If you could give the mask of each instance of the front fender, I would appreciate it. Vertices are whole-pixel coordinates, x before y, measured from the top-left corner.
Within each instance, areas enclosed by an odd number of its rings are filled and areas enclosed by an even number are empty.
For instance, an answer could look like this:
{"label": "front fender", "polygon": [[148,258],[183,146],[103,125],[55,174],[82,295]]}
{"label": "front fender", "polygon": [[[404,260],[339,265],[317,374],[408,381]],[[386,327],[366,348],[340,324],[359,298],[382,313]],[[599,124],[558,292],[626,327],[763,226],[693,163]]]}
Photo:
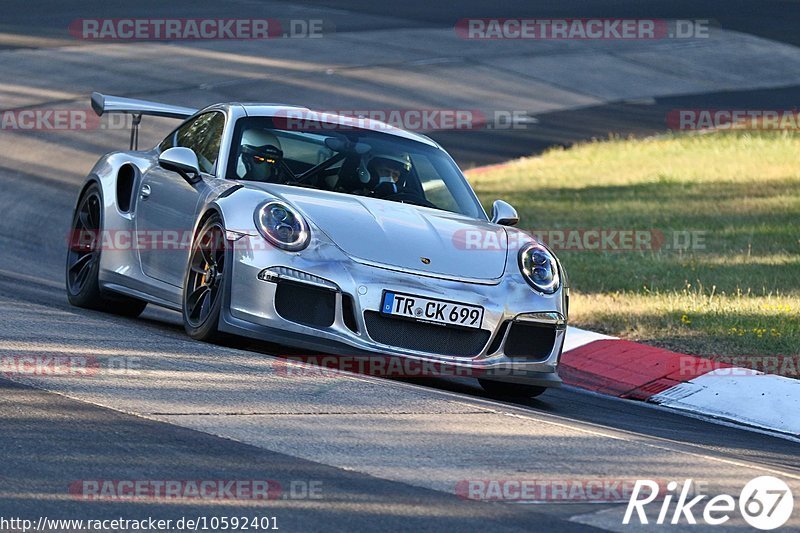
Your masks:
{"label": "front fender", "polygon": [[221,195],[209,204],[206,210],[216,210],[221,216],[226,230],[250,236],[259,236],[253,216],[258,205],[267,200],[275,199],[275,197],[264,191],[241,187],[230,193]]}

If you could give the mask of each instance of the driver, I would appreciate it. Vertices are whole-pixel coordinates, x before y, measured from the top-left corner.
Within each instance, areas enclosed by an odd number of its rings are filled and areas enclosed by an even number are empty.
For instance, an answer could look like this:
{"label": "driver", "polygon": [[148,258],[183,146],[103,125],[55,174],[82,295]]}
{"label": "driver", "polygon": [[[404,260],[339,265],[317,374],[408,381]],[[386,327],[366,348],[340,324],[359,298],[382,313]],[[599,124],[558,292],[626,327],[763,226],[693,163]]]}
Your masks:
{"label": "driver", "polygon": [[376,154],[370,160],[367,166],[370,174],[374,195],[381,197],[397,193],[405,186],[407,175],[411,168],[411,161],[408,154]]}
{"label": "driver", "polygon": [[280,173],[280,165],[283,155],[278,138],[270,132],[259,130],[249,130],[244,133],[240,150],[240,162],[237,169],[237,173],[241,179],[264,182],[276,182]]}

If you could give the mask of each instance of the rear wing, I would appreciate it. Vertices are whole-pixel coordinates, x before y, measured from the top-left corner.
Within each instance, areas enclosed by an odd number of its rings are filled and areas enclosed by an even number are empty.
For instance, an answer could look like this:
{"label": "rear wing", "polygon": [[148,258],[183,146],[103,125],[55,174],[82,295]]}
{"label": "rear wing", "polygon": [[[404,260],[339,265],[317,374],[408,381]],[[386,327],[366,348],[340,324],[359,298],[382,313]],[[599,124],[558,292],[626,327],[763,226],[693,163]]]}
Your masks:
{"label": "rear wing", "polygon": [[159,103],[143,100],[99,94],[98,92],[93,92],[91,96],[91,105],[98,117],[106,113],[117,113],[130,114],[133,118],[131,134],[130,150],[138,150],[138,127],[143,115],[172,118],[184,120],[197,113],[196,109]]}

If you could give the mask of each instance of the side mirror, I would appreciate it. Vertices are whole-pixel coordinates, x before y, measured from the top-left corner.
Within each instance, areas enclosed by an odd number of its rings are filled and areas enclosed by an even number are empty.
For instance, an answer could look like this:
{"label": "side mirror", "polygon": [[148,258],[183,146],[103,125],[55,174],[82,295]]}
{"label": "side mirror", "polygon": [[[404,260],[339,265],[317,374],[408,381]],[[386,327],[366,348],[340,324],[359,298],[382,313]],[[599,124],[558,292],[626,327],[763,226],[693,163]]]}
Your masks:
{"label": "side mirror", "polygon": [[196,155],[191,149],[184,147],[174,147],[166,150],[160,154],[158,161],[160,166],[167,170],[177,172],[187,181],[192,184],[196,183],[201,180],[198,160]]}
{"label": "side mirror", "polygon": [[516,210],[511,205],[504,201],[500,200],[496,200],[493,204],[491,221],[496,224],[506,226],[513,226],[517,224],[519,220],[519,217]]}

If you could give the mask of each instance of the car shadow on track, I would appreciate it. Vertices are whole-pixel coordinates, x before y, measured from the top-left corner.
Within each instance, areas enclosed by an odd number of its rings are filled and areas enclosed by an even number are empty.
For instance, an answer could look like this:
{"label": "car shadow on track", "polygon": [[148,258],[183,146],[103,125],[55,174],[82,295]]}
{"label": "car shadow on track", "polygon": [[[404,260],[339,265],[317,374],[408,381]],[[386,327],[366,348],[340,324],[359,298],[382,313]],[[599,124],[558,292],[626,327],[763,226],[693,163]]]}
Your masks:
{"label": "car shadow on track", "polygon": [[[168,365],[173,370],[179,369],[175,361],[199,357],[204,367],[224,378],[226,373],[236,371],[240,362],[251,372],[262,374],[268,380],[275,366],[265,359],[264,364],[248,360],[248,354],[262,354],[296,361],[298,355],[309,355],[284,347],[264,344],[244,339],[236,339],[220,352],[203,343],[196,343],[184,335],[180,314],[150,306],[139,319],[130,319],[72,307],[67,303],[62,284],[54,280],[0,270],[0,290],[4,295],[1,306],[5,328],[4,336],[10,340],[36,338],[36,342],[26,348],[26,353],[47,355],[49,350],[57,349],[71,353],[120,353],[145,350],[153,365]],[[559,418],[566,422],[584,422],[597,428],[628,432],[709,448],[716,454],[749,459],[764,464],[795,468],[798,443],[737,428],[713,424],[640,403],[601,396],[570,387],[548,390],[540,398],[520,399],[503,398],[484,393],[475,380],[466,378],[393,378],[385,379],[408,385],[495,401],[508,406]],[[212,361],[218,361],[214,368],[206,366]]]}

